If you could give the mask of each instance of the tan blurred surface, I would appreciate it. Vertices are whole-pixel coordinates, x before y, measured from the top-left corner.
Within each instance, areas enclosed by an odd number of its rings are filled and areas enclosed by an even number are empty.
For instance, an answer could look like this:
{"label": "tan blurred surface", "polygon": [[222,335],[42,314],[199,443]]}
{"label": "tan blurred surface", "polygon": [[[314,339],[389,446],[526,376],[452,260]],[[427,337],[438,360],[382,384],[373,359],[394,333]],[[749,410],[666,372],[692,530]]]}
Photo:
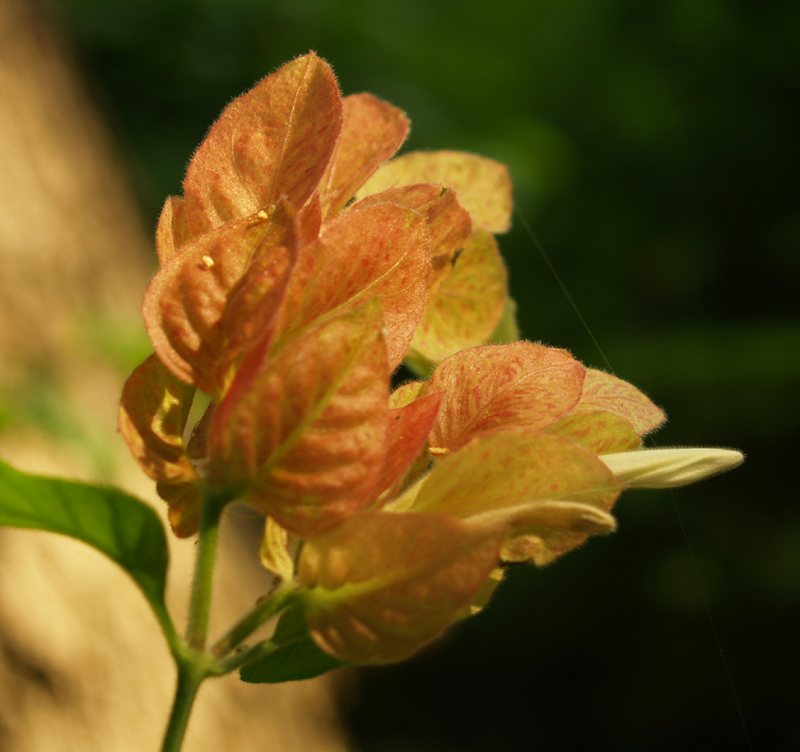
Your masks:
{"label": "tan blurred surface", "polygon": [[[114,482],[152,501],[151,485],[131,461],[115,428],[117,399],[126,373],[98,344],[98,336],[117,327],[124,337],[139,336],[139,302],[150,273],[150,237],[133,204],[108,137],[44,17],[26,0],[0,0],[0,413],[1,457],[27,470]],[[138,590],[119,569],[86,546],[52,534],[1,529],[0,534],[0,750],[109,752],[158,749],[173,689],[174,672],[156,623]],[[271,687],[242,685],[234,676],[209,682],[201,691],[184,748],[188,750],[335,751],[346,747],[335,711],[332,683],[326,679]],[[233,518],[223,538],[221,567],[215,582],[218,630],[235,620],[269,585],[256,561],[257,540],[242,539]],[[193,541],[172,541],[169,603],[181,626],[193,552]]]}

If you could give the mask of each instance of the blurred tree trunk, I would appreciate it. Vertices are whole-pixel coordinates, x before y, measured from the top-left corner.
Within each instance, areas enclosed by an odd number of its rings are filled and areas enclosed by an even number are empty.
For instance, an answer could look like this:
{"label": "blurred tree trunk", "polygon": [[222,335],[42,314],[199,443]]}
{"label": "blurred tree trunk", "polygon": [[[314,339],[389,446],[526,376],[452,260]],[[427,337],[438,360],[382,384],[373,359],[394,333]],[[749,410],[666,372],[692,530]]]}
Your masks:
{"label": "blurred tree trunk", "polygon": [[[138,306],[154,260],[150,241],[124,179],[109,138],[41,9],[28,0],[0,0],[0,456],[30,470],[113,481],[145,497],[152,497],[150,485],[134,467],[115,431],[116,404],[126,372],[125,342],[143,340]],[[173,692],[174,671],[152,615],[128,578],[94,551],[71,540],[29,531],[0,530],[0,749],[16,751],[139,752],[158,749]],[[344,748],[329,680],[270,687],[247,686],[228,676],[203,689],[191,721],[186,750],[334,751]],[[217,631],[228,625],[270,585],[257,563],[257,540],[237,544],[223,547],[223,564],[216,580]],[[193,550],[192,541],[173,542],[170,601],[181,625]],[[230,523],[227,534],[241,536]]]}

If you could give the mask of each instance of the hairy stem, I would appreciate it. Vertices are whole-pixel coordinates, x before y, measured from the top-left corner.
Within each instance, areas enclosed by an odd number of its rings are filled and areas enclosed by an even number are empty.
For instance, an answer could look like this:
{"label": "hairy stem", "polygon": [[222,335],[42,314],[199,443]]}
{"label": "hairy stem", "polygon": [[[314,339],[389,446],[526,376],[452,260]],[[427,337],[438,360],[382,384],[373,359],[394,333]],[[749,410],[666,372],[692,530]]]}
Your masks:
{"label": "hairy stem", "polygon": [[181,749],[191,711],[200,685],[206,677],[220,674],[220,665],[205,651],[210,615],[213,574],[221,513],[229,499],[225,497],[207,493],[203,500],[187,631],[185,643],[179,639],[170,641],[171,651],[177,667],[177,687],[170,717],[163,741],[162,752],[177,752]]}
{"label": "hairy stem", "polygon": [[295,592],[294,587],[289,585],[285,585],[260,601],[257,606],[232,627],[211,649],[211,654],[218,659],[224,658],[255,630],[269,618],[290,603]]}
{"label": "hairy stem", "polygon": [[162,747],[162,752],[178,752],[181,748],[191,712],[200,684],[207,675],[205,668],[196,661],[186,660],[178,663],[178,678],[174,702]]}
{"label": "hairy stem", "polygon": [[207,494],[203,501],[192,588],[188,627],[186,640],[190,649],[201,651],[205,650],[210,615],[213,574],[220,518],[223,509],[227,500]]}

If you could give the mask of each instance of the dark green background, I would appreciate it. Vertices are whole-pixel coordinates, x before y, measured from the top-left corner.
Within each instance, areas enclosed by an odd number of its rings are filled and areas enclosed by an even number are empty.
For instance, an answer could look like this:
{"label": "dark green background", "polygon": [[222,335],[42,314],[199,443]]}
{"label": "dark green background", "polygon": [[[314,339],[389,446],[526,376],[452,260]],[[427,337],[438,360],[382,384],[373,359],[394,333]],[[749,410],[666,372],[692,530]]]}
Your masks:
{"label": "dark green background", "polygon": [[[454,148],[477,152],[509,163],[519,211],[532,226],[614,369],[666,408],[672,422],[656,436],[660,444],[734,445],[749,453],[746,465],[734,473],[676,493],[626,494],[617,507],[620,530],[543,570],[515,569],[488,610],[406,665],[362,672],[359,694],[347,709],[350,730],[364,752],[493,752],[497,750],[749,750],[715,635],[716,629],[754,750],[800,750],[800,517],[796,485],[800,415],[800,232],[798,123],[800,64],[800,3],[731,0],[386,0],[63,0],[46,6],[68,40],[122,148],[149,223],[154,224],[164,195],[177,192],[189,156],[225,103],[287,60],[313,48],[334,66],[345,94],[368,90],[407,110],[414,124],[408,148]],[[604,360],[516,216],[513,232],[501,239],[525,336],[570,349],[590,365],[604,367]]]}

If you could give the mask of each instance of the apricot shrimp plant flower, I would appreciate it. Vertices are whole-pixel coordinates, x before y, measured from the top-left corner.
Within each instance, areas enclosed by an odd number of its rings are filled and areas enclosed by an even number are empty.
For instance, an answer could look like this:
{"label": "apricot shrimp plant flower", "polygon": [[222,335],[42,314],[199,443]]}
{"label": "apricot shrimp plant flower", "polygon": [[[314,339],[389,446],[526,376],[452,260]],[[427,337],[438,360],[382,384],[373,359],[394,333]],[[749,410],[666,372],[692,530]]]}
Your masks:
{"label": "apricot shrimp plant flower", "polygon": [[[285,65],[227,107],[189,163],[181,197],[166,200],[156,235],[160,268],[144,294],[143,314],[155,353],[136,369],[125,385],[118,424],[133,454],[167,503],[173,531],[180,537],[201,535],[187,651],[205,651],[214,532],[224,506],[239,499],[266,515],[261,561],[275,576],[275,589],[213,646],[204,676],[238,667],[247,681],[277,681],[314,675],[342,663],[382,663],[403,659],[486,602],[508,562],[547,563],[595,535],[615,530],[612,506],[625,487],[662,487],[690,482],[739,464],[741,453],[725,450],[643,450],[641,438],[664,422],[663,412],[636,388],[614,376],[585,367],[566,351],[517,339],[503,262],[494,236],[509,229],[512,190],[505,167],[489,159],[454,151],[395,155],[409,132],[405,113],[366,93],[342,98],[330,66],[312,53]],[[241,644],[264,619],[286,607],[272,639],[244,649]],[[392,388],[391,376],[402,362],[428,378]],[[187,423],[199,391],[209,405],[194,426]]]}

